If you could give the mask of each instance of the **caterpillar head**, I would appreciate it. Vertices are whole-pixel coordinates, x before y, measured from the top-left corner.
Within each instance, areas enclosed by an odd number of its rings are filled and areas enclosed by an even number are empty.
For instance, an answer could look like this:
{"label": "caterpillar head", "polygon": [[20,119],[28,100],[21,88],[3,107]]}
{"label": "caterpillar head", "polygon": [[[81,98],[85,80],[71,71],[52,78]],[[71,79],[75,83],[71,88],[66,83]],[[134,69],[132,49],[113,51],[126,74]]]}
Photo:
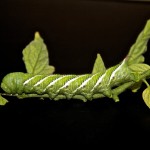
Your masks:
{"label": "caterpillar head", "polygon": [[20,72],[13,72],[15,73],[10,73],[5,76],[2,80],[1,85],[2,91],[3,89],[6,93],[13,94],[22,94],[23,88],[23,83],[28,75],[29,74],[27,74]]}

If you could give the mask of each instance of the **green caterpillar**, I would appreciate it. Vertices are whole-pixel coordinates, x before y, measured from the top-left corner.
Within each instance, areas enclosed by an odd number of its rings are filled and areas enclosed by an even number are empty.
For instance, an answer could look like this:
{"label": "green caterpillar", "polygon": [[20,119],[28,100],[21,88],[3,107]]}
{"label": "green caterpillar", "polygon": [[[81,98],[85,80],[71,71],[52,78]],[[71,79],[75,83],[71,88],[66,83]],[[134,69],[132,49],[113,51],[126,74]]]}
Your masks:
{"label": "green caterpillar", "polygon": [[47,76],[45,75],[35,75],[21,72],[11,73],[7,75],[3,78],[1,86],[3,90],[7,93],[12,94],[22,95],[23,94],[35,94],[42,95],[47,94],[50,99],[58,100],[63,98],[64,99],[74,99],[72,98],[79,99],[85,101],[94,99],[95,97],[98,98],[106,96],[107,97],[112,98],[116,101],[118,101],[118,99],[117,95],[113,95],[112,90],[114,88],[124,84],[124,83],[132,81],[138,81],[135,77],[135,72],[131,71],[131,70],[127,64],[127,62],[125,58],[120,64],[115,66],[111,67],[104,72],[106,73],[99,72],[94,74],[72,75],[63,75],[55,74]]}

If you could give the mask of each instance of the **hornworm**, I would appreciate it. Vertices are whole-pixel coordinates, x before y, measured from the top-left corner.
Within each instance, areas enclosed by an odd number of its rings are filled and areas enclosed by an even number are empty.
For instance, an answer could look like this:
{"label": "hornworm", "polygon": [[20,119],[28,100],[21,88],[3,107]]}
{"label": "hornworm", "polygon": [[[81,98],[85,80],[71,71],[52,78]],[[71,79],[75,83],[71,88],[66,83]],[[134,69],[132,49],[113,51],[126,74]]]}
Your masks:
{"label": "hornworm", "polygon": [[35,75],[27,73],[17,72],[7,74],[3,79],[1,85],[2,88],[6,93],[11,94],[19,95],[26,94],[37,94],[43,96],[41,95],[47,94],[50,99],[58,100],[61,99],[80,99],[84,101],[91,100],[95,98],[106,97],[112,98],[116,101],[118,101],[119,100],[117,94],[113,93],[112,90],[128,82],[132,81],[137,82],[136,75],[135,76],[136,73],[132,71],[129,67],[127,63],[127,59],[126,58],[119,64],[114,66],[107,69],[104,73],[100,72],[99,72],[92,74],[88,74],[76,75],[72,74],[66,75],[55,74],[49,75]]}

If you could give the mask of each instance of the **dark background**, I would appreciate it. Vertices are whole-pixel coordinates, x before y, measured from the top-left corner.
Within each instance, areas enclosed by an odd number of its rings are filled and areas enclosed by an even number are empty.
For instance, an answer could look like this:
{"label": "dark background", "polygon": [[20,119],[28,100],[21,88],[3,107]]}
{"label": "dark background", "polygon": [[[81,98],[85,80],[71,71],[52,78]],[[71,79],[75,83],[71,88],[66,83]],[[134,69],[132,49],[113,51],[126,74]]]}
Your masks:
{"label": "dark background", "polygon": [[[0,7],[0,79],[8,73],[18,71],[26,72],[22,57],[22,50],[29,42],[33,40],[35,31],[39,31],[45,42],[49,51],[50,64],[55,66],[56,72],[64,74],[71,73],[79,74],[91,72],[97,53],[101,54],[106,66],[109,67],[116,64],[124,58],[130,48],[150,17],[150,2],[112,1],[88,0],[41,0],[0,0]],[[145,104],[142,98],[142,92],[146,87],[144,84],[141,89],[135,94],[128,90],[120,95],[120,102],[116,103],[111,99],[106,98],[94,100],[86,103],[78,100],[70,100],[72,101],[63,100],[55,102],[48,99],[44,101],[37,99],[29,99],[19,100],[15,98],[8,97],[9,103],[0,108],[0,123],[1,137],[6,141],[15,139],[17,142],[20,141],[25,145],[29,142],[34,143],[32,139],[36,139],[35,146],[46,140],[49,142],[43,142],[43,144],[51,145],[56,142],[56,146],[62,142],[66,147],[69,143],[73,145],[80,144],[84,144],[103,145],[108,146],[112,140],[115,147],[124,146],[129,144],[140,145],[142,140],[146,140],[150,133],[150,110]],[[150,55],[149,50],[145,55],[146,63],[150,63]],[[20,139],[27,136],[25,141]],[[149,144],[145,141],[144,146]]]}

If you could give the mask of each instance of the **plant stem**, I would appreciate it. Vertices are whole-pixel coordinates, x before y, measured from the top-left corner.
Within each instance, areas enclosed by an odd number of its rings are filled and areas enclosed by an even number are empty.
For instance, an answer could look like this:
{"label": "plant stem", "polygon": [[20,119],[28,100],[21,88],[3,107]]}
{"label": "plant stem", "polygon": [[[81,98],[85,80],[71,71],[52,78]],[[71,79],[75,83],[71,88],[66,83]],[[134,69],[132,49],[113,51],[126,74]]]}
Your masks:
{"label": "plant stem", "polygon": [[143,81],[146,85],[148,88],[150,86],[148,82],[144,79],[143,80]]}

